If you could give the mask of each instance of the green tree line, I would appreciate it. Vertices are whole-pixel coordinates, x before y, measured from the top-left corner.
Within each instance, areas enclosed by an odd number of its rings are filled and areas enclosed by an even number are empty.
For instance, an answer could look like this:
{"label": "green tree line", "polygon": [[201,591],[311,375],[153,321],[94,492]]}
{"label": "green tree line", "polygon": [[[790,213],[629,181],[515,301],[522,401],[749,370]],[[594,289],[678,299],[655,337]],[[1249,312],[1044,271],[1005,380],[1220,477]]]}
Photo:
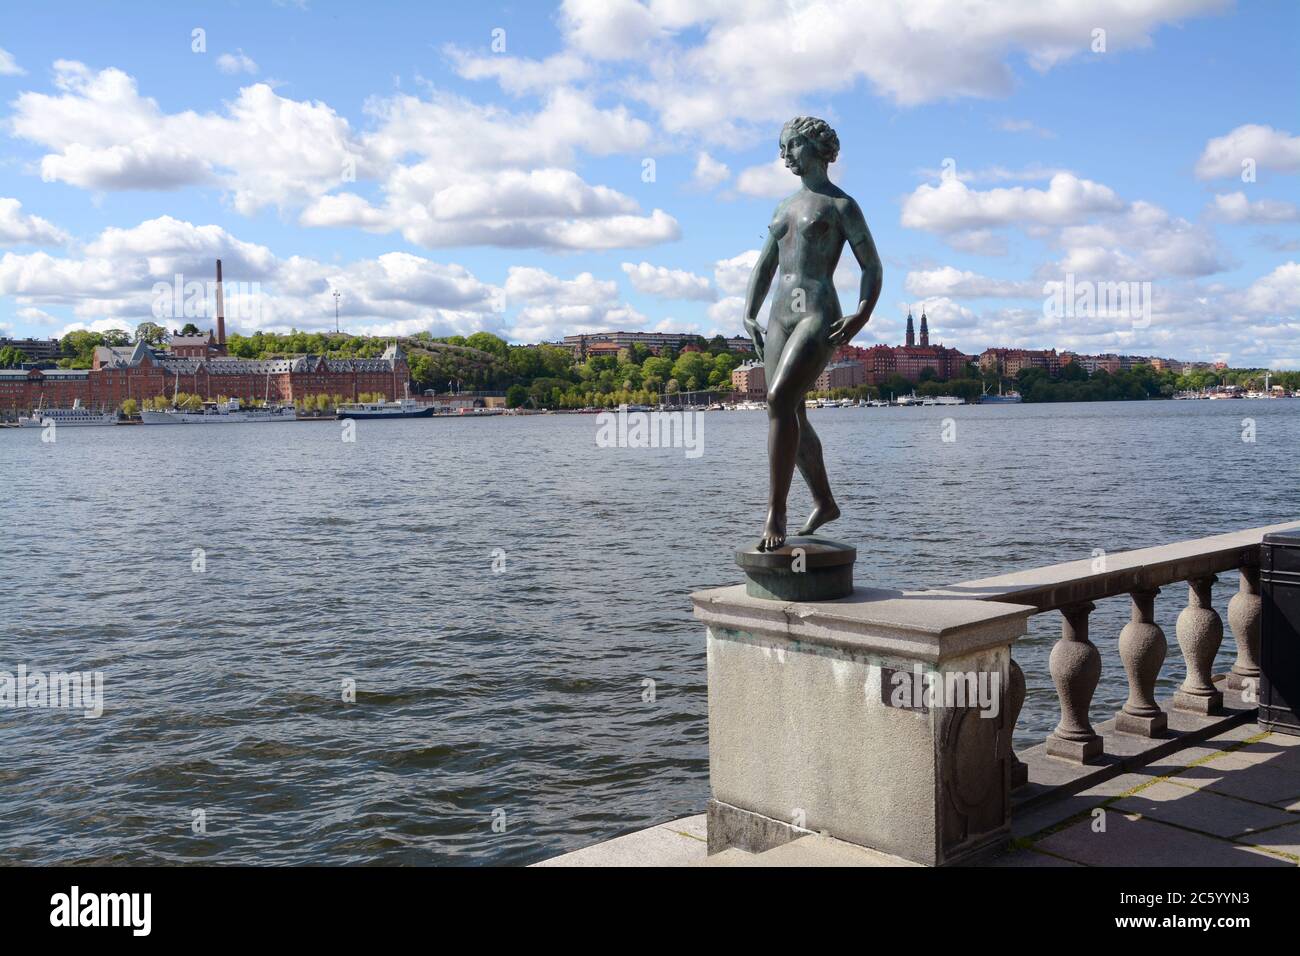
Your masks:
{"label": "green tree line", "polygon": [[[732,370],[753,355],[729,352],[722,337],[697,340],[702,351],[665,351],[657,356],[639,344],[612,354],[578,359],[568,347],[552,345],[512,345],[492,333],[480,332],[467,336],[436,337],[424,332],[400,340],[408,358],[412,391],[504,391],[509,405],[545,408],[612,407],[621,404],[653,404],[665,393],[708,390],[730,391]],[[1100,371],[1090,375],[1076,363],[1068,363],[1057,378],[1033,367],[1005,380],[968,363],[956,377],[944,380],[927,368],[915,383],[895,374],[876,385],[819,393],[822,397],[876,398],[916,394],[922,397],[952,395],[974,402],[984,393],[1017,388],[1027,402],[1123,400],[1169,397],[1176,393],[1227,384],[1262,390],[1266,372],[1261,369],[1233,369],[1176,374],[1142,365],[1113,374]],[[293,331],[230,335],[228,352],[240,358],[263,359],[318,353],[335,358],[372,358],[381,356],[391,340],[343,333]],[[95,345],[129,345],[127,333],[73,331],[62,337],[60,365],[73,368],[91,367]],[[1300,371],[1272,372],[1271,382],[1293,391],[1300,389]],[[136,334],[155,339],[159,328],[144,322]]]}

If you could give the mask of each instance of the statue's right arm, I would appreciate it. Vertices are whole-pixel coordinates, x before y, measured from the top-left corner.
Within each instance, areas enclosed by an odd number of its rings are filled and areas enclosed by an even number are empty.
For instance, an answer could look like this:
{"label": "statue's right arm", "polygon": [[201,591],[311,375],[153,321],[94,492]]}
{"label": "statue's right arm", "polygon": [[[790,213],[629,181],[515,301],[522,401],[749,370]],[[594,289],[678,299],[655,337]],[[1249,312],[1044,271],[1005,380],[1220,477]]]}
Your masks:
{"label": "statue's right arm", "polygon": [[770,230],[750,277],[745,304],[744,327],[754,343],[758,359],[763,360],[763,330],[758,326],[757,317],[769,290],[779,262],[777,242],[774,231]]}

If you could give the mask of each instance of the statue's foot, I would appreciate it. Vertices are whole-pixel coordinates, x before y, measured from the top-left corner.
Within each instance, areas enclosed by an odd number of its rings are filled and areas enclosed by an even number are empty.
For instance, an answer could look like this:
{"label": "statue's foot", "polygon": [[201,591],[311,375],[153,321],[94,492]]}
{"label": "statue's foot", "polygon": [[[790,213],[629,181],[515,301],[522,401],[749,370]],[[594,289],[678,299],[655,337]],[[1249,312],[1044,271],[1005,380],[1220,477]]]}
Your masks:
{"label": "statue's foot", "polygon": [[798,532],[799,535],[809,535],[822,525],[838,518],[841,513],[834,501],[816,504],[807,520]]}
{"label": "statue's foot", "polygon": [[757,546],[758,551],[774,551],[782,547],[786,540],[786,520],[785,515],[774,512],[769,512],[762,537]]}

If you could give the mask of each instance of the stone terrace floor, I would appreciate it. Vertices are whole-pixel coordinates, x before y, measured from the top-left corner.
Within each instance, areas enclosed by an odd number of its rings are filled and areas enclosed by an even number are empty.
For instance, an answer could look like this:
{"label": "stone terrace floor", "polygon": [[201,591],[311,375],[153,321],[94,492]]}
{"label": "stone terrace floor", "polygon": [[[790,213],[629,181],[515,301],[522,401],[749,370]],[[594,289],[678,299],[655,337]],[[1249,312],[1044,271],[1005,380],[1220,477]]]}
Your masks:
{"label": "stone terrace floor", "polygon": [[[1251,722],[1088,790],[1031,809],[1012,818],[1013,845],[987,866],[1106,866],[1145,867],[1300,866],[1300,737],[1262,731]],[[823,836],[808,837],[756,856],[736,849],[706,858],[704,816],[697,815],[637,832],[542,862],[538,866],[882,866],[911,864]]]}

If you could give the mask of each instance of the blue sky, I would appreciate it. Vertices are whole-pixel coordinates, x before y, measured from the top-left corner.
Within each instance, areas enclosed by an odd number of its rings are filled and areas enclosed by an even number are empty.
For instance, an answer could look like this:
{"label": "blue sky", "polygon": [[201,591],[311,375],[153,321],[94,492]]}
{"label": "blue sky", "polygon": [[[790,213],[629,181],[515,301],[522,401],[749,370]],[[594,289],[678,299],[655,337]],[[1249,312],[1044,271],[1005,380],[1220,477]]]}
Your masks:
{"label": "blue sky", "polygon": [[[0,26],[0,331],[49,337],[73,327],[130,327],[154,317],[157,281],[207,280],[218,255],[246,305],[231,324],[239,330],[332,327],[334,287],[341,290],[346,327],[381,334],[494,332],[520,342],[603,328],[663,328],[739,334],[744,282],[777,200],[798,184],[772,164],[781,121],[801,112],[821,116],[837,127],[843,150],[831,176],[860,202],[886,265],[884,294],[859,344],[900,341],[907,308],[928,310],[935,339],[973,352],[995,344],[1225,359],[1234,364],[1300,368],[1300,65],[1300,4],[1206,0],[1100,0],[1088,3],[848,3],[579,0],[563,4],[241,3],[42,4]],[[1043,294],[1068,276],[1078,284],[1151,283],[1150,308],[1047,314]],[[849,255],[836,279],[849,309],[857,277]]]}

